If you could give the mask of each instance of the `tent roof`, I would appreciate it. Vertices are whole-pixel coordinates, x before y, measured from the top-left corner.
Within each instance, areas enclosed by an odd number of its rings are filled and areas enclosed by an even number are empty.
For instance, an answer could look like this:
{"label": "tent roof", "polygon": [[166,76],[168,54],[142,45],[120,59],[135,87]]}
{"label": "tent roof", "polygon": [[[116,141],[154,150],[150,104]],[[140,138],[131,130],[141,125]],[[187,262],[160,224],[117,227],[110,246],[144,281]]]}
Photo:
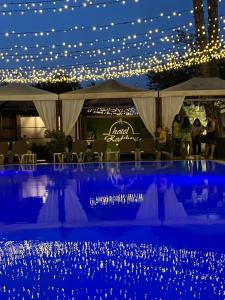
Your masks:
{"label": "tent roof", "polygon": [[215,77],[203,78],[199,78],[195,77],[184,82],[166,89],[162,90],[160,94],[161,97],[174,96],[182,96],[186,97],[201,96],[225,96],[225,80]]}
{"label": "tent roof", "polygon": [[110,79],[102,83],[88,88],[76,90],[58,95],[61,100],[73,100],[84,99],[82,100],[91,99],[103,99],[122,98],[145,97],[157,97],[157,93],[154,91],[139,89],[125,85],[120,83],[115,80]]}
{"label": "tent roof", "polygon": [[15,83],[11,83],[3,86],[0,86],[0,101],[25,101],[44,100],[56,100],[58,99],[58,95],[53,93],[36,88],[25,84]]}

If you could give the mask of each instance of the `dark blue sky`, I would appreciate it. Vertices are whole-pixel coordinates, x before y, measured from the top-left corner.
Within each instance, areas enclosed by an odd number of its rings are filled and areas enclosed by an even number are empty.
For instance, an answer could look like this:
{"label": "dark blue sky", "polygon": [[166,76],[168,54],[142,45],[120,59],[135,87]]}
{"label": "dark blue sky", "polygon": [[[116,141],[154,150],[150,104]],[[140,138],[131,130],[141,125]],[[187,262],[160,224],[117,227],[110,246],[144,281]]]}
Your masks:
{"label": "dark blue sky", "polygon": [[[192,0],[141,0],[137,3],[133,0],[126,0],[126,5],[115,3],[104,8],[96,8],[95,6],[86,8],[76,8],[73,12],[69,9],[60,13],[54,13],[51,11],[35,14],[32,12],[27,12],[23,15],[17,12],[13,13],[12,16],[1,16],[0,21],[0,32],[5,33],[14,31],[19,32],[42,32],[53,29],[65,29],[84,26],[89,27],[98,26],[112,23],[110,22],[118,23],[133,20],[142,19],[147,19],[159,16],[161,12],[168,14],[175,12],[182,12],[181,17],[161,17],[150,22],[132,25],[130,24],[111,27],[107,30],[80,30],[64,33],[53,33],[49,35],[37,36],[33,34],[28,34],[25,38],[22,34],[19,38],[16,35],[0,36],[1,43],[1,47],[7,48],[1,50],[4,59],[0,61],[0,68],[10,68],[34,66],[38,68],[54,67],[57,65],[73,66],[94,63],[94,66],[99,66],[99,60],[111,61],[134,57],[137,61],[139,55],[152,55],[157,51],[161,51],[165,52],[167,48],[171,48],[171,43],[161,43],[160,38],[166,35],[170,37],[172,33],[172,28],[193,22],[193,18],[189,11],[192,9]],[[66,4],[69,6],[82,4],[91,1],[79,0],[74,4],[74,0],[57,2],[56,7],[60,7]],[[0,0],[0,3],[8,3],[8,8],[4,8],[0,6],[1,10],[14,9],[21,9],[25,6],[19,7],[18,5],[10,6],[12,0],[4,1]],[[142,76],[141,79],[130,79],[126,82],[131,82],[136,85],[146,85],[145,81]],[[107,39],[126,37],[124,46],[121,40],[117,42],[106,42]],[[27,61],[20,56],[33,55],[34,61]],[[127,40],[129,34],[141,34],[135,39]],[[107,2],[110,0],[93,0],[92,3],[98,3]],[[160,30],[144,36],[145,33],[156,29]],[[65,42],[65,46],[50,48],[51,45],[61,45]],[[82,42],[83,45],[76,48],[72,45]],[[101,53],[93,57],[94,51],[100,50]],[[52,7],[52,4],[44,4],[43,7]],[[119,51],[121,52],[113,54],[112,48],[113,44],[115,52]],[[62,52],[68,51],[68,55],[66,58]],[[31,3],[37,3],[42,1],[35,0]],[[22,0],[14,0],[14,2],[22,2]],[[165,34],[160,32],[166,28]],[[44,59],[52,57],[52,61]],[[94,42],[97,38],[100,42]],[[58,59],[54,58],[58,53]],[[138,48],[140,42],[143,44]],[[16,62],[16,57],[20,60]],[[89,44],[94,41],[93,45]],[[44,45],[43,49],[39,48]],[[152,40],[148,39],[152,36]],[[24,46],[28,46],[27,50]]]}

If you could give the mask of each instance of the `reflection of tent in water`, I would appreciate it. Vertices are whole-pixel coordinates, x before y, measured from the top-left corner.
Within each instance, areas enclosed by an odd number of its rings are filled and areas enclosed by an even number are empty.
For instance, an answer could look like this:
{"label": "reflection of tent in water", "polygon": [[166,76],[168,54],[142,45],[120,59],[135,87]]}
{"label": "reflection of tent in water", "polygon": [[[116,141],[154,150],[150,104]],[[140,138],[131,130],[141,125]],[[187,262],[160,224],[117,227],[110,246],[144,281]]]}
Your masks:
{"label": "reflection of tent in water", "polygon": [[39,214],[38,218],[37,223],[52,225],[59,225],[59,220],[58,201],[58,191],[55,189],[51,189],[48,191],[48,195],[46,201],[46,202],[42,207]]}
{"label": "reflection of tent in water", "polygon": [[65,196],[64,200],[65,204],[65,225],[69,225],[76,224],[81,225],[88,222],[88,220],[86,214],[83,209],[78,197],[77,196],[77,184],[76,180],[72,179],[74,180],[70,180],[68,185],[65,190]]}
{"label": "reflection of tent in water", "polygon": [[35,176],[37,177],[32,176],[28,177],[28,179],[27,180],[22,182],[22,197],[25,198],[34,197],[38,197],[42,198],[46,196],[46,186],[48,185],[49,181],[48,177],[46,175],[42,175],[40,176]]}
{"label": "reflection of tent in water", "polygon": [[[173,186],[168,187],[164,192],[163,206],[160,202],[157,184],[156,183],[152,183],[147,191],[145,195],[144,200],[141,205],[136,216],[136,220],[139,221],[157,222],[158,221],[174,221],[174,223],[178,222],[185,221],[187,217],[187,215],[182,204],[178,200],[175,194]],[[162,215],[163,212],[163,217]]]}
{"label": "reflection of tent in water", "polygon": [[[47,224],[50,226],[53,225],[81,225],[88,222],[87,217],[81,205],[76,191],[77,187],[77,183],[76,180],[69,180],[64,190],[64,200],[60,194],[57,188],[49,190],[48,196],[45,203],[40,211],[38,219],[38,223]],[[61,200],[63,207],[59,204]],[[64,216],[62,218],[62,211],[64,212]]]}

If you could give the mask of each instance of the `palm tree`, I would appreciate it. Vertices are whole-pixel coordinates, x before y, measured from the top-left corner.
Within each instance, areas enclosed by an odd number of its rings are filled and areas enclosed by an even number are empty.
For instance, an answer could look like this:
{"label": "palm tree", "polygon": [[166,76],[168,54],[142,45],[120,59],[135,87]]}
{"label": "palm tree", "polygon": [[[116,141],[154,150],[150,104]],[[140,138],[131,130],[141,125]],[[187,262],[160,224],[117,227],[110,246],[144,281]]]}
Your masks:
{"label": "palm tree", "polygon": [[208,8],[208,35],[209,43],[215,44],[214,43],[217,41],[218,37],[218,0],[207,0]]}
{"label": "palm tree", "polygon": [[193,0],[194,22],[195,20],[195,31],[197,43],[199,47],[200,50],[204,50],[205,47],[207,43],[207,39],[205,22],[204,11],[203,0]]}
{"label": "palm tree", "polygon": [[[207,44],[207,38],[205,21],[204,12],[203,0],[193,0],[194,22],[195,20],[195,32],[197,44],[199,50],[202,51],[204,50]],[[207,64],[201,64],[200,67],[200,73],[203,77],[207,77],[210,75],[209,72],[209,65]]]}
{"label": "palm tree", "polygon": [[[217,44],[218,38],[218,0],[207,0],[208,10],[208,41],[210,46],[212,47]],[[219,68],[218,63],[214,60],[213,59],[210,63],[210,75],[213,76],[219,76]]]}
{"label": "palm tree", "polygon": [[[203,0],[193,0],[193,6],[195,25],[195,32],[198,49],[201,51],[203,51],[208,43],[211,47],[215,45],[218,39],[218,0],[207,0],[208,12],[208,38],[207,35],[207,29],[205,23],[204,9]],[[214,76],[219,76],[219,70],[218,63],[214,60],[209,63],[203,64],[200,67],[200,72],[203,77]]]}

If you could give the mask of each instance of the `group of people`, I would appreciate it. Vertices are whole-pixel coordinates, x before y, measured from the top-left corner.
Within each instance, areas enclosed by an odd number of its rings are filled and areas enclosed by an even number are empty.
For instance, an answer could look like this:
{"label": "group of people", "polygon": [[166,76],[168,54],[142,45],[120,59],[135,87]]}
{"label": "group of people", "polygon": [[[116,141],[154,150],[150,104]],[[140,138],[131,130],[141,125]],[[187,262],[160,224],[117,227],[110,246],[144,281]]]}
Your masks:
{"label": "group of people", "polygon": [[[156,135],[157,145],[156,149],[157,153],[156,159],[158,160],[161,159],[161,154],[165,154],[165,156],[170,156],[176,157],[189,158],[193,155],[202,155],[201,143],[205,143],[205,158],[210,159],[214,159],[214,152],[216,145],[217,141],[216,128],[216,119],[212,116],[207,116],[207,126],[203,126],[198,118],[194,120],[193,124],[191,124],[188,115],[182,118],[180,114],[177,114],[174,119],[172,126],[172,135],[173,149],[168,149],[168,135],[166,131],[162,126],[158,126]],[[202,135],[205,130],[206,134]]]}

